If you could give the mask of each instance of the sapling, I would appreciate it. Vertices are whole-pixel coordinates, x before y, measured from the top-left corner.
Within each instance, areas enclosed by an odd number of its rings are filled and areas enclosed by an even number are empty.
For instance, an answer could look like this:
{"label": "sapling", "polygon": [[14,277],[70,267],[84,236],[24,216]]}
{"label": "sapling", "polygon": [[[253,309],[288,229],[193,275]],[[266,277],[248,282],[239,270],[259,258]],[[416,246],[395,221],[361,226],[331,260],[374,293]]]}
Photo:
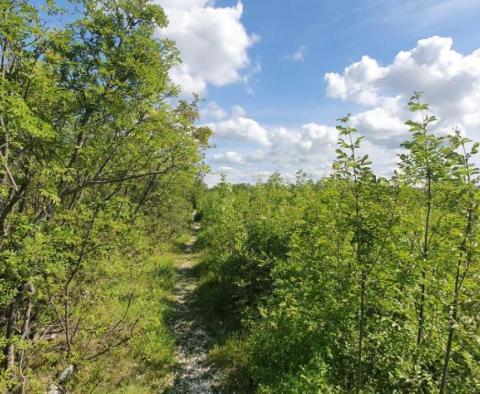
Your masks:
{"label": "sapling", "polygon": [[435,208],[434,203],[434,195],[436,191],[436,186],[445,176],[444,138],[434,135],[430,130],[430,126],[437,120],[435,116],[429,115],[429,106],[421,101],[422,92],[415,92],[411,98],[409,104],[410,111],[415,114],[420,113],[420,120],[410,120],[406,122],[411,134],[411,139],[403,143],[402,147],[408,151],[400,156],[400,179],[410,186],[417,188],[423,195],[422,204],[423,214],[422,218],[423,228],[420,243],[421,247],[417,257],[420,274],[419,285],[419,294],[416,300],[417,327],[416,342],[416,351],[414,355],[414,364],[417,365],[422,346],[424,342],[426,314],[425,310],[427,289],[428,272],[430,261],[431,244],[433,228],[432,216]]}
{"label": "sapling", "polygon": [[368,261],[367,233],[364,228],[364,224],[363,199],[366,193],[365,189],[369,183],[373,181],[373,176],[370,166],[370,162],[367,155],[360,155],[359,150],[363,137],[358,137],[354,138],[354,134],[357,130],[349,125],[350,118],[348,116],[339,119],[340,125],[337,126],[340,136],[338,143],[339,147],[336,151],[337,153],[337,159],[334,164],[334,170],[337,177],[346,181],[354,197],[354,236],[353,241],[355,257],[355,262],[360,272],[360,301],[358,323],[358,333],[356,377],[356,391],[358,394],[363,386],[363,349],[365,333],[365,304],[368,270]]}
{"label": "sapling", "polygon": [[463,225],[463,229],[460,241],[458,245],[458,259],[456,265],[452,298],[449,308],[449,317],[447,341],[446,341],[443,365],[440,386],[440,393],[445,393],[447,386],[448,370],[457,323],[460,316],[460,307],[459,303],[465,278],[468,274],[472,264],[476,247],[476,242],[478,215],[478,191],[480,170],[472,162],[472,157],[476,155],[479,151],[480,143],[476,142],[473,145],[471,140],[461,136],[460,132],[456,130],[454,135],[449,136],[450,148],[448,151],[449,155],[450,172],[450,176],[460,194],[460,209],[462,217],[461,221]]}

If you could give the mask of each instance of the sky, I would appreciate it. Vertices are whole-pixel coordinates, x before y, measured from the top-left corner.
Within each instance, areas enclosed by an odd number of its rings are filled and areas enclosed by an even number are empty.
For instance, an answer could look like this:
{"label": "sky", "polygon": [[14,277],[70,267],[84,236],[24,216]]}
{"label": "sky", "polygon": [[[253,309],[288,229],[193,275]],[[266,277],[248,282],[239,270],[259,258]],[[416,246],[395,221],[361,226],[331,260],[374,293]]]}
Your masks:
{"label": "sky", "polygon": [[182,98],[191,98],[195,92],[202,98],[200,124],[210,126],[215,134],[212,141],[215,147],[207,151],[206,160],[213,172],[206,177],[209,184],[215,184],[223,173],[233,182],[254,182],[278,171],[288,181],[294,181],[297,170],[302,170],[315,179],[328,174],[335,155],[335,146],[338,134],[335,129],[336,119],[350,113],[352,123],[365,138],[363,150],[369,154],[375,169],[381,175],[389,175],[396,165],[400,142],[408,138],[408,131],[404,123],[410,116],[407,109],[408,100],[414,90],[425,91],[425,99],[439,119],[435,131],[444,134],[457,127],[470,138],[480,139],[480,0],[154,0],[165,9],[170,22],[168,28],[158,32],[159,36],[173,39],[180,50],[183,62],[171,71],[171,79],[182,86]]}

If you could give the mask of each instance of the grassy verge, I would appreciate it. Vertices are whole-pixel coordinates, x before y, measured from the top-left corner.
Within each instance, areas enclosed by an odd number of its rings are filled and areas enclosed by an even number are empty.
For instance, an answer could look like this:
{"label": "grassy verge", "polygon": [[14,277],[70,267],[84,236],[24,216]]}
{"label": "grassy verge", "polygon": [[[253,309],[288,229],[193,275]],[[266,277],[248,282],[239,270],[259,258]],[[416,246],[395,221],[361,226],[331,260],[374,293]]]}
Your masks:
{"label": "grassy verge", "polygon": [[242,337],[241,324],[238,312],[226,301],[229,297],[229,291],[220,284],[209,271],[207,261],[202,261],[195,267],[200,283],[197,291],[196,306],[203,317],[208,334],[214,339],[215,343],[209,353],[209,358],[222,373],[221,389],[228,393],[250,393],[254,392],[248,369],[249,362]]}
{"label": "grassy verge", "polygon": [[[132,296],[126,296],[123,281],[119,281],[118,296],[110,299],[108,303],[102,304],[92,314],[99,319],[106,318],[110,321],[113,314],[121,317],[128,310],[127,318],[131,321],[137,321],[135,328],[135,333],[128,342],[80,368],[75,378],[75,392],[89,392],[93,390],[100,393],[159,393],[171,384],[171,372],[174,360],[174,340],[166,321],[169,311],[169,306],[176,278],[174,266],[174,256],[160,252],[146,259],[143,263],[130,273],[129,282],[129,292]],[[115,280],[111,284],[111,294],[115,294]],[[128,273],[119,273],[121,277]]]}

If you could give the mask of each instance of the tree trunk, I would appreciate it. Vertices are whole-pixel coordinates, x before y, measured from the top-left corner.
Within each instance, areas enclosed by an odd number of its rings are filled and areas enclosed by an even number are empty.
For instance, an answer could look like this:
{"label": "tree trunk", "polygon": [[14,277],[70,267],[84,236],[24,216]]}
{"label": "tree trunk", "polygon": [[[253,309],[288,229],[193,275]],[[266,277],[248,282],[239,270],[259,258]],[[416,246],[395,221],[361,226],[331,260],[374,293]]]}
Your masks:
{"label": "tree trunk", "polygon": [[363,385],[363,343],[364,339],[365,323],[365,303],[366,281],[365,275],[366,274],[362,273],[361,286],[360,306],[359,321],[359,337],[357,353],[357,360],[356,383],[356,393],[360,393],[361,389]]}
{"label": "tree trunk", "polygon": [[429,245],[430,225],[432,205],[432,184],[431,175],[428,173],[427,188],[427,202],[423,244],[422,257],[422,267],[421,278],[420,295],[418,317],[418,326],[416,342],[417,347],[416,360],[417,361],[424,338],[425,312],[426,285],[427,269],[427,263],[429,255]]}
{"label": "tree trunk", "polygon": [[12,342],[15,331],[16,320],[17,320],[18,305],[22,296],[22,290],[19,290],[17,294],[11,304],[9,309],[8,316],[6,331],[6,345],[4,349],[5,358],[5,365],[6,369],[12,368],[15,363],[15,346]]}
{"label": "tree trunk", "polygon": [[451,356],[451,352],[455,330],[455,326],[457,317],[457,305],[458,299],[457,301],[458,294],[456,294],[452,307],[451,320],[449,326],[449,330],[447,342],[445,352],[444,362],[442,374],[441,383],[439,393],[444,394],[446,389],[447,383],[448,369],[449,361]]}

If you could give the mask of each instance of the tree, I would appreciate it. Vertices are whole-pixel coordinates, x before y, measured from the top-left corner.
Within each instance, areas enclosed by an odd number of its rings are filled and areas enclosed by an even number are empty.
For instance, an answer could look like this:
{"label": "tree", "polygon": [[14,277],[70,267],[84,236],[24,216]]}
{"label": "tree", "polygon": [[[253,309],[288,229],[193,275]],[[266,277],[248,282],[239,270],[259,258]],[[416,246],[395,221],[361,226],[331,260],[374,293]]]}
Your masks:
{"label": "tree", "polygon": [[[96,296],[89,291],[102,274],[99,264],[108,264],[107,256],[123,250],[144,226],[144,218],[153,215],[160,221],[162,217],[152,202],[161,198],[162,193],[175,193],[179,198],[204,170],[202,150],[207,148],[211,130],[194,126],[199,115],[196,103],[179,102],[174,109],[171,103],[179,89],[168,78],[168,70],[179,61],[178,52],[170,40],[155,38],[156,30],[166,26],[167,20],[162,8],[148,0],[121,1],[74,1],[75,9],[71,23],[50,23],[40,17],[38,11],[28,1],[14,0],[1,3],[2,22],[0,26],[1,63],[0,132],[1,145],[0,226],[3,235],[0,245],[0,312],[3,317],[5,368],[24,377],[25,351],[46,327],[59,328],[63,335],[62,349],[67,359],[78,359],[78,348],[82,331],[90,329],[80,314]],[[101,354],[126,340],[135,329],[135,320],[120,319],[118,323],[112,322],[105,349],[96,349]],[[87,347],[82,359],[92,359],[96,351]],[[52,6],[49,18],[55,18],[55,10]]]}
{"label": "tree", "polygon": [[368,275],[373,267],[371,257],[373,239],[368,229],[368,217],[365,209],[365,201],[368,197],[369,189],[374,180],[367,155],[360,156],[358,152],[363,137],[353,138],[353,134],[358,130],[349,126],[349,116],[339,119],[340,125],[336,127],[340,131],[339,148],[337,152],[337,160],[334,164],[335,175],[338,179],[346,181],[347,185],[353,196],[353,237],[352,241],[354,248],[355,270],[359,270],[360,294],[358,320],[358,335],[356,377],[356,392],[359,393],[363,386],[363,355],[365,335],[365,310]]}
{"label": "tree", "polygon": [[449,306],[448,332],[445,350],[439,393],[446,393],[447,387],[448,371],[456,329],[461,312],[459,305],[465,280],[470,273],[477,252],[476,243],[478,227],[478,192],[480,171],[471,160],[478,152],[480,144],[474,143],[469,139],[461,136],[460,132],[456,130],[454,135],[449,136],[450,147],[447,152],[449,161],[450,169],[449,175],[454,184],[456,191],[455,195],[456,207],[460,214],[461,231],[460,241],[457,245],[457,262],[454,277],[452,300]]}
{"label": "tree", "polygon": [[400,155],[401,162],[399,166],[401,178],[406,184],[420,189],[422,193],[423,215],[422,219],[423,225],[422,239],[418,259],[418,265],[420,273],[418,299],[416,303],[417,319],[416,352],[415,357],[415,365],[419,359],[424,341],[425,331],[425,322],[427,318],[425,308],[429,267],[433,263],[430,259],[430,255],[432,240],[432,216],[434,208],[434,197],[436,185],[444,178],[446,170],[444,152],[444,141],[442,137],[437,137],[429,131],[429,126],[436,121],[436,117],[428,114],[429,106],[421,101],[421,92],[415,92],[409,103],[409,108],[412,113],[420,113],[420,121],[410,120],[405,123],[410,127],[411,140],[403,143],[402,147],[406,149],[408,153]]}

